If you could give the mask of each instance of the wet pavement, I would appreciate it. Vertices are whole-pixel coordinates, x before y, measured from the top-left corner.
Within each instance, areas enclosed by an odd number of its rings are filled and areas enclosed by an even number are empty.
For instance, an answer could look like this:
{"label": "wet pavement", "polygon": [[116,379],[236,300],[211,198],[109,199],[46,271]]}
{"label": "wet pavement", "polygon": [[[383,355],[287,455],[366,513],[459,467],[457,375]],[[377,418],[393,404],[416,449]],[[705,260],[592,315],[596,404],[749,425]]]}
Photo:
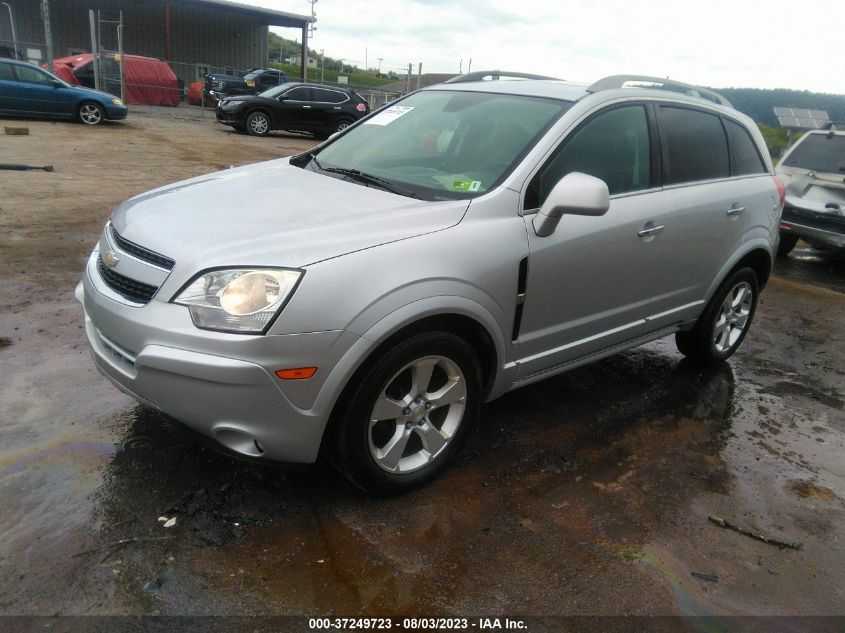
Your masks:
{"label": "wet pavement", "polygon": [[[482,423],[445,475],[422,490],[395,499],[363,497],[326,467],[292,473],[233,461],[199,445],[167,417],[133,403],[96,373],[85,349],[80,310],[70,297],[84,254],[97,233],[82,228],[60,271],[27,259],[25,275],[12,262],[3,269],[4,302],[0,330],[0,615],[226,614],[463,615],[471,614],[576,615],[828,615],[845,613],[845,258],[800,247],[783,262],[762,296],[755,324],[740,351],[729,363],[704,368],[685,362],[669,338],[508,394],[482,409]],[[710,515],[779,541],[799,543],[801,549],[782,549],[713,524]],[[3,247],[13,246],[16,228],[5,226]]]}

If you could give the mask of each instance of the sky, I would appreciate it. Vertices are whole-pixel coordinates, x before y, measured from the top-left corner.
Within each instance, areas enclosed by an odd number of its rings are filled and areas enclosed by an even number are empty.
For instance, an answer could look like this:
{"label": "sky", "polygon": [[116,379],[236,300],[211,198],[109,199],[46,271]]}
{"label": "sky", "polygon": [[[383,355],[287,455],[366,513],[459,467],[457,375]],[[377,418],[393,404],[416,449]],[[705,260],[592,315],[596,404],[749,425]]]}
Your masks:
{"label": "sky", "polygon": [[[315,6],[318,27],[310,47],[364,67],[365,57],[369,67],[405,73],[409,62],[422,65],[423,72],[466,72],[471,61],[473,70],[498,69],[537,73],[586,84],[610,74],[639,74],[670,78],[694,84],[715,87],[787,88],[845,94],[841,15],[836,0],[766,0],[697,0],[589,0],[577,2],[561,0],[318,0]],[[307,0],[248,0],[248,4],[308,15],[312,7]],[[291,39],[299,32],[293,29],[273,29]]]}

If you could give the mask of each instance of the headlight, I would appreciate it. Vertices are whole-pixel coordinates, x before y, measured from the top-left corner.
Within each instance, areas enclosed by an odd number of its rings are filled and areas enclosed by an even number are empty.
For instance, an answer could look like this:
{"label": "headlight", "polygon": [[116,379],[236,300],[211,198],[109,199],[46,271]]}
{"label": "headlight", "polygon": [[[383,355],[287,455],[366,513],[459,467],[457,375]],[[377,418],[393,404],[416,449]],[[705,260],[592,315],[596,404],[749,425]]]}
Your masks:
{"label": "headlight", "polygon": [[124,103],[121,99],[114,97],[116,98],[112,98],[111,102],[115,105],[119,106],[123,106],[125,104]]}
{"label": "headlight", "polygon": [[279,269],[229,269],[204,273],[195,278],[173,301],[188,307],[195,326],[205,329],[244,333],[262,333],[292,293],[302,275],[302,271]]}

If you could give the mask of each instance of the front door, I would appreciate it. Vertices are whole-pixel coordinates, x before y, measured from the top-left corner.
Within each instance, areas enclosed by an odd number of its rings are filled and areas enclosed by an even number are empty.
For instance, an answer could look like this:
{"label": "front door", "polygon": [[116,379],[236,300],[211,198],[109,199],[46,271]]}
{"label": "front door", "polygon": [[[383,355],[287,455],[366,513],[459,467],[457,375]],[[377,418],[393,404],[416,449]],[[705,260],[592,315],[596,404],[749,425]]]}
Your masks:
{"label": "front door", "polygon": [[286,129],[291,130],[308,129],[310,120],[311,98],[312,88],[305,86],[295,86],[278,97],[279,105],[274,111],[274,129]]}
{"label": "front door", "polygon": [[[608,107],[590,117],[565,139],[529,184],[525,199],[526,227],[529,237],[529,261],[527,286],[519,337],[519,380],[649,333],[647,318],[652,293],[651,278],[659,264],[654,255],[654,244],[659,235],[643,235],[643,230],[666,212],[665,194],[656,184],[655,137],[653,120],[644,104]],[[612,197],[609,211],[602,217],[564,215],[552,236],[539,237],[534,230],[532,209],[538,208],[559,179],[571,172],[587,173],[605,181]]]}

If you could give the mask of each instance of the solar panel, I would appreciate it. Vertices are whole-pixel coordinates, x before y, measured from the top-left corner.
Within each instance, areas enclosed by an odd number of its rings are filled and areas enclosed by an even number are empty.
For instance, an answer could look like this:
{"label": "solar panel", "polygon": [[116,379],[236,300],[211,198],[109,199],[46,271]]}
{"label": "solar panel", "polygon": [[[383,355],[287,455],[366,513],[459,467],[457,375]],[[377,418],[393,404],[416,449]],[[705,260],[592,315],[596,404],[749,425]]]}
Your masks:
{"label": "solar panel", "polygon": [[830,117],[827,112],[819,110],[802,109],[783,107],[775,107],[774,112],[782,127],[806,129],[821,129],[830,123]]}

